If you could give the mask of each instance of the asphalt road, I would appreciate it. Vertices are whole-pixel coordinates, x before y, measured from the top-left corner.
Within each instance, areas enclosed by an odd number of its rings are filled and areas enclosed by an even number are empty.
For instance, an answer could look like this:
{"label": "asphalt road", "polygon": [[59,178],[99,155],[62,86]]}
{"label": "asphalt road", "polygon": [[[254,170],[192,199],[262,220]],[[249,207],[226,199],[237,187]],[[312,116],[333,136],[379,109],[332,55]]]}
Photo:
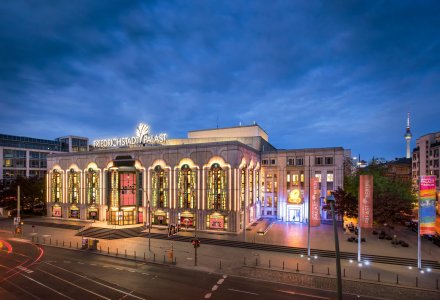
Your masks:
{"label": "asphalt road", "polygon": [[[241,299],[331,299],[336,297],[335,293],[321,290],[297,287],[265,281],[260,281],[232,276],[183,269],[167,266],[141,263],[119,258],[108,257],[86,252],[49,247],[41,247],[28,242],[0,237],[2,244],[0,255],[0,300],[25,299],[152,299]],[[344,299],[369,299],[352,295],[344,295]]]}

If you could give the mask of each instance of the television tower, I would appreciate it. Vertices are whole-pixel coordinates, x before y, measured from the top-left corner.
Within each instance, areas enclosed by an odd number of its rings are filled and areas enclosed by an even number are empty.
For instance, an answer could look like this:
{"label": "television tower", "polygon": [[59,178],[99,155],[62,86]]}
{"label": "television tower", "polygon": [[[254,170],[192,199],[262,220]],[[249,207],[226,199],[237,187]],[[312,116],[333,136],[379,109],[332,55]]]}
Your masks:
{"label": "television tower", "polygon": [[411,156],[410,141],[411,143],[412,134],[410,130],[410,114],[408,111],[407,122],[406,131],[404,137],[406,141],[406,158],[410,158]]}

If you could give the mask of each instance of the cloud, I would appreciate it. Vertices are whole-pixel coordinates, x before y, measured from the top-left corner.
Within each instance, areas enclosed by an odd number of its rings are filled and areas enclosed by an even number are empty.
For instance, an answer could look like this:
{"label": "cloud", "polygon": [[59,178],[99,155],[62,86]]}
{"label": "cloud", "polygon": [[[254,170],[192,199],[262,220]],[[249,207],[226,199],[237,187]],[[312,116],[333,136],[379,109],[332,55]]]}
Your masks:
{"label": "cloud", "polygon": [[167,131],[170,137],[185,137],[188,130],[245,124],[256,121],[266,129],[273,144],[283,148],[342,146],[373,156],[395,157],[402,153],[401,144],[407,110],[413,113],[414,136],[438,130],[434,121],[440,109],[439,49],[440,5],[436,2],[376,2],[316,1],[310,2],[268,1],[228,1],[222,2],[200,1],[78,1],[74,4],[62,1],[51,3],[9,1],[0,4],[3,15],[0,21],[0,60],[0,125],[4,133],[47,138],[73,134],[92,138],[130,134],[139,121],[150,122],[153,131]]}

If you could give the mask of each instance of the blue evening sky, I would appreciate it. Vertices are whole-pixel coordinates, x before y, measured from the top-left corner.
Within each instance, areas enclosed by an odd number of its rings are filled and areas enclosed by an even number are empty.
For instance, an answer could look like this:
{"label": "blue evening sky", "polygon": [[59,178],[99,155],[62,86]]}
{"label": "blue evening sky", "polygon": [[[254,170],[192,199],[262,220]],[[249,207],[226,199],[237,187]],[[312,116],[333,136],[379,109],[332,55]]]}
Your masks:
{"label": "blue evening sky", "polygon": [[133,135],[136,125],[142,121],[150,124],[153,132],[167,132],[170,138],[186,137],[186,131],[209,128],[251,124],[255,121],[268,132],[270,142],[278,148],[300,148],[342,146],[365,160],[374,156],[389,159],[405,156],[404,135],[407,111],[412,115],[411,125],[414,139],[424,134],[440,130],[440,1],[236,1],[17,1],[0,2],[0,133],[51,139],[70,134],[95,138]]}

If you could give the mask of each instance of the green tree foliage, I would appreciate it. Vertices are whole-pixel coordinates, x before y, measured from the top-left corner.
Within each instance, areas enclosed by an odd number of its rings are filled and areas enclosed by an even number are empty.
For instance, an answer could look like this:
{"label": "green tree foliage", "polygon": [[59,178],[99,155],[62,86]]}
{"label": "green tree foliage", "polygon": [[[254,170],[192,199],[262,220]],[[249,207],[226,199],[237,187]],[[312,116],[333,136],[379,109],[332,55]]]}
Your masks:
{"label": "green tree foliage", "polygon": [[357,170],[353,173],[347,175],[344,179],[344,188],[336,190],[334,194],[336,201],[336,209],[339,216],[358,217],[358,211],[359,175],[373,175],[373,218],[375,222],[380,224],[385,223],[395,222],[399,221],[401,217],[401,213],[411,214],[412,205],[416,200],[412,190],[411,182],[403,182],[394,180],[386,176],[387,164],[383,160],[373,159],[371,163],[366,168]]}

